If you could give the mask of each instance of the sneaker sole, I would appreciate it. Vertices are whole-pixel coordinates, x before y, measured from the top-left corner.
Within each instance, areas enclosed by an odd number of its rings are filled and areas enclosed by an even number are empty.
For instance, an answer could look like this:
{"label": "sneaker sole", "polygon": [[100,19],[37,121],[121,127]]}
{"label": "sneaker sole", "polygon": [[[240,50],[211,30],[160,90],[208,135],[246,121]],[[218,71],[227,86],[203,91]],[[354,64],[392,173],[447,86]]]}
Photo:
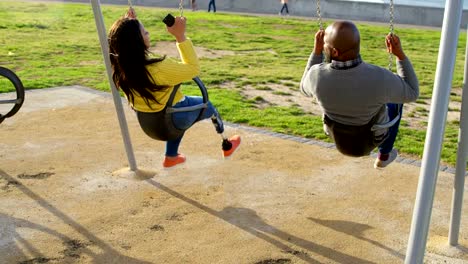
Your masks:
{"label": "sneaker sole", "polygon": [[176,165],[169,167],[164,167],[163,165],[163,170],[168,171],[169,171],[179,168],[183,167],[186,162],[182,162],[184,163],[180,163]]}
{"label": "sneaker sole", "polygon": [[186,159],[184,162],[176,164],[176,165],[170,167],[166,167],[162,166],[164,170],[165,170],[169,171],[174,169],[177,168],[184,166],[186,163]]}
{"label": "sneaker sole", "polygon": [[398,150],[396,150],[395,158],[389,163],[387,165],[382,167],[378,166],[374,163],[374,169],[378,169],[382,170],[384,169],[393,163],[395,163],[397,158],[398,158],[399,154]]}

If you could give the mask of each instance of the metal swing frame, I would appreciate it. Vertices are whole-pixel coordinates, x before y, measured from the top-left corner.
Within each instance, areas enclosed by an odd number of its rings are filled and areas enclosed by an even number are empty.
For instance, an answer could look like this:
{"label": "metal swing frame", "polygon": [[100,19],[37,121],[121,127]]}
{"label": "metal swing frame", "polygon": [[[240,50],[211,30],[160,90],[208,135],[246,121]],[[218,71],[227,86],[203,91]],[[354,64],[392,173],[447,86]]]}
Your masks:
{"label": "metal swing frame", "polygon": [[[419,181],[416,196],[416,200],[408,243],[405,264],[422,263],[425,251],[438,171],[448,105],[458,42],[459,30],[463,9],[461,0],[447,0],[446,4],[437,66],[432,101]],[[468,153],[468,120],[464,114],[468,113],[468,59],[466,59],[462,103],[459,146],[453,205],[450,230],[450,245],[454,246],[458,244],[458,239],[465,178],[466,160]],[[116,109],[131,171],[137,170],[135,161],[122,106],[122,101],[113,83],[105,29],[99,0],[90,0],[92,5],[97,28],[107,72]],[[466,50],[468,54],[468,41]]]}

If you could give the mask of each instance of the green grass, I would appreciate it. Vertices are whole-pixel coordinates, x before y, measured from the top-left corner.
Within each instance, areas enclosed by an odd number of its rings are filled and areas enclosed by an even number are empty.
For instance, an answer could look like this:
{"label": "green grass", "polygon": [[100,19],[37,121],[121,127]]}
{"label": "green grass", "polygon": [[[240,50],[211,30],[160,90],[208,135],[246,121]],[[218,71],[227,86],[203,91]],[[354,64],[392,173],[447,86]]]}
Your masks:
{"label": "green grass", "polygon": [[[222,113],[225,120],[270,129],[274,131],[329,141],[323,133],[320,117],[307,114],[296,107],[281,107],[273,106],[261,109],[255,106],[259,99],[250,100],[242,97],[240,92],[244,86],[251,85],[255,89],[268,91],[267,84],[280,84],[296,91],[306,62],[312,48],[314,32],[318,29],[316,21],[308,19],[285,19],[277,17],[261,17],[218,13],[214,15],[204,12],[185,12],[188,19],[187,34],[196,45],[213,50],[230,50],[237,54],[211,59],[205,58],[201,59],[202,71],[201,78],[210,89],[210,98]],[[27,89],[38,89],[64,85],[82,85],[109,92],[109,86],[90,4],[0,1],[0,65],[10,68],[19,75]],[[396,32],[400,37],[406,53],[412,61],[421,84],[421,99],[431,99],[441,31],[416,28],[400,28],[396,27]],[[361,55],[365,61],[385,67],[389,64],[385,48],[384,39],[389,27],[358,23],[362,40]],[[151,35],[152,43],[173,40],[160,21],[168,12],[177,13],[175,9],[171,10],[136,6],[138,15]],[[397,145],[401,152],[421,157],[426,130],[414,130],[402,125]],[[447,163],[455,164],[457,129],[455,123],[450,123],[446,129],[442,160]],[[453,86],[462,87],[466,34],[461,30]],[[126,11],[126,6],[101,5],[107,28]],[[187,95],[197,90],[192,83],[183,87]],[[13,87],[0,87],[0,92],[10,92]],[[233,89],[220,88],[227,81]],[[453,100],[459,100],[459,96],[452,95]]]}

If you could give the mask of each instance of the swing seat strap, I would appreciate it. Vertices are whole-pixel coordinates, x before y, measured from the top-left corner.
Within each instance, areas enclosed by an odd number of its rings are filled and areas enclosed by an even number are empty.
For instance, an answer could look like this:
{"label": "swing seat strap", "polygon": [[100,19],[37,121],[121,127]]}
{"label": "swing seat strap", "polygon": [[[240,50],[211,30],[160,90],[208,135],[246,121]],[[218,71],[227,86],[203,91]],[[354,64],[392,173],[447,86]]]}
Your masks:
{"label": "swing seat strap", "polygon": [[176,93],[180,86],[180,84],[176,85],[173,90],[167,103],[166,104],[166,113],[188,112],[197,110],[202,109],[199,114],[198,117],[195,122],[199,121],[202,117],[208,105],[208,94],[206,88],[201,80],[197,77],[193,79],[197,84],[199,87],[202,94],[203,99],[203,103],[197,105],[184,107],[180,107],[176,108],[172,107],[173,101],[175,97]]}
{"label": "swing seat strap", "polygon": [[381,124],[374,124],[371,128],[372,131],[374,131],[389,128],[396,124],[401,118],[401,112],[402,114],[401,108],[402,110],[402,105],[399,105],[398,108],[398,113],[391,121]]}
{"label": "swing seat strap", "polygon": [[173,113],[193,111],[201,110],[198,116],[194,123],[201,119],[208,104],[208,96],[206,88],[197,76],[194,80],[198,84],[203,96],[203,103],[193,106],[176,108],[172,107],[175,96],[181,84],[174,86],[173,90],[163,110],[155,113],[146,113],[137,111],[137,115],[140,125],[145,133],[151,138],[164,141],[173,140],[182,136],[185,132],[185,130],[176,128],[171,117]]}

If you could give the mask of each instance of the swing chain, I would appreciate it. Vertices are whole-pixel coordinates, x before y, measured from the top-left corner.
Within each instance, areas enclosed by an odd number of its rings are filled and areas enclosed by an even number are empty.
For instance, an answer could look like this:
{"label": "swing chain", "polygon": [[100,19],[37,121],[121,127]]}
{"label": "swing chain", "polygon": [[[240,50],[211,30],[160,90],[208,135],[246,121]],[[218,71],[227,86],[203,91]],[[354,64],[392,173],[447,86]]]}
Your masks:
{"label": "swing chain", "polygon": [[180,0],[179,4],[179,8],[180,16],[183,17],[183,10],[184,6],[183,8],[184,2],[184,0]]}
{"label": "swing chain", "polygon": [[[390,27],[389,25],[390,32],[388,32],[392,35],[394,32],[394,4],[393,0],[390,0],[390,12],[389,10],[390,16]],[[390,71],[392,71],[393,59],[393,54],[391,53],[389,53],[389,63],[388,67]]]}
{"label": "swing chain", "polygon": [[393,0],[390,0],[390,12],[389,10],[390,16],[390,27],[389,25],[390,30],[390,34],[393,34],[394,30],[394,4]]}
{"label": "swing chain", "polygon": [[317,20],[319,25],[319,29],[322,30],[323,30],[323,26],[321,14],[320,4],[320,0],[316,0],[316,6]]}

